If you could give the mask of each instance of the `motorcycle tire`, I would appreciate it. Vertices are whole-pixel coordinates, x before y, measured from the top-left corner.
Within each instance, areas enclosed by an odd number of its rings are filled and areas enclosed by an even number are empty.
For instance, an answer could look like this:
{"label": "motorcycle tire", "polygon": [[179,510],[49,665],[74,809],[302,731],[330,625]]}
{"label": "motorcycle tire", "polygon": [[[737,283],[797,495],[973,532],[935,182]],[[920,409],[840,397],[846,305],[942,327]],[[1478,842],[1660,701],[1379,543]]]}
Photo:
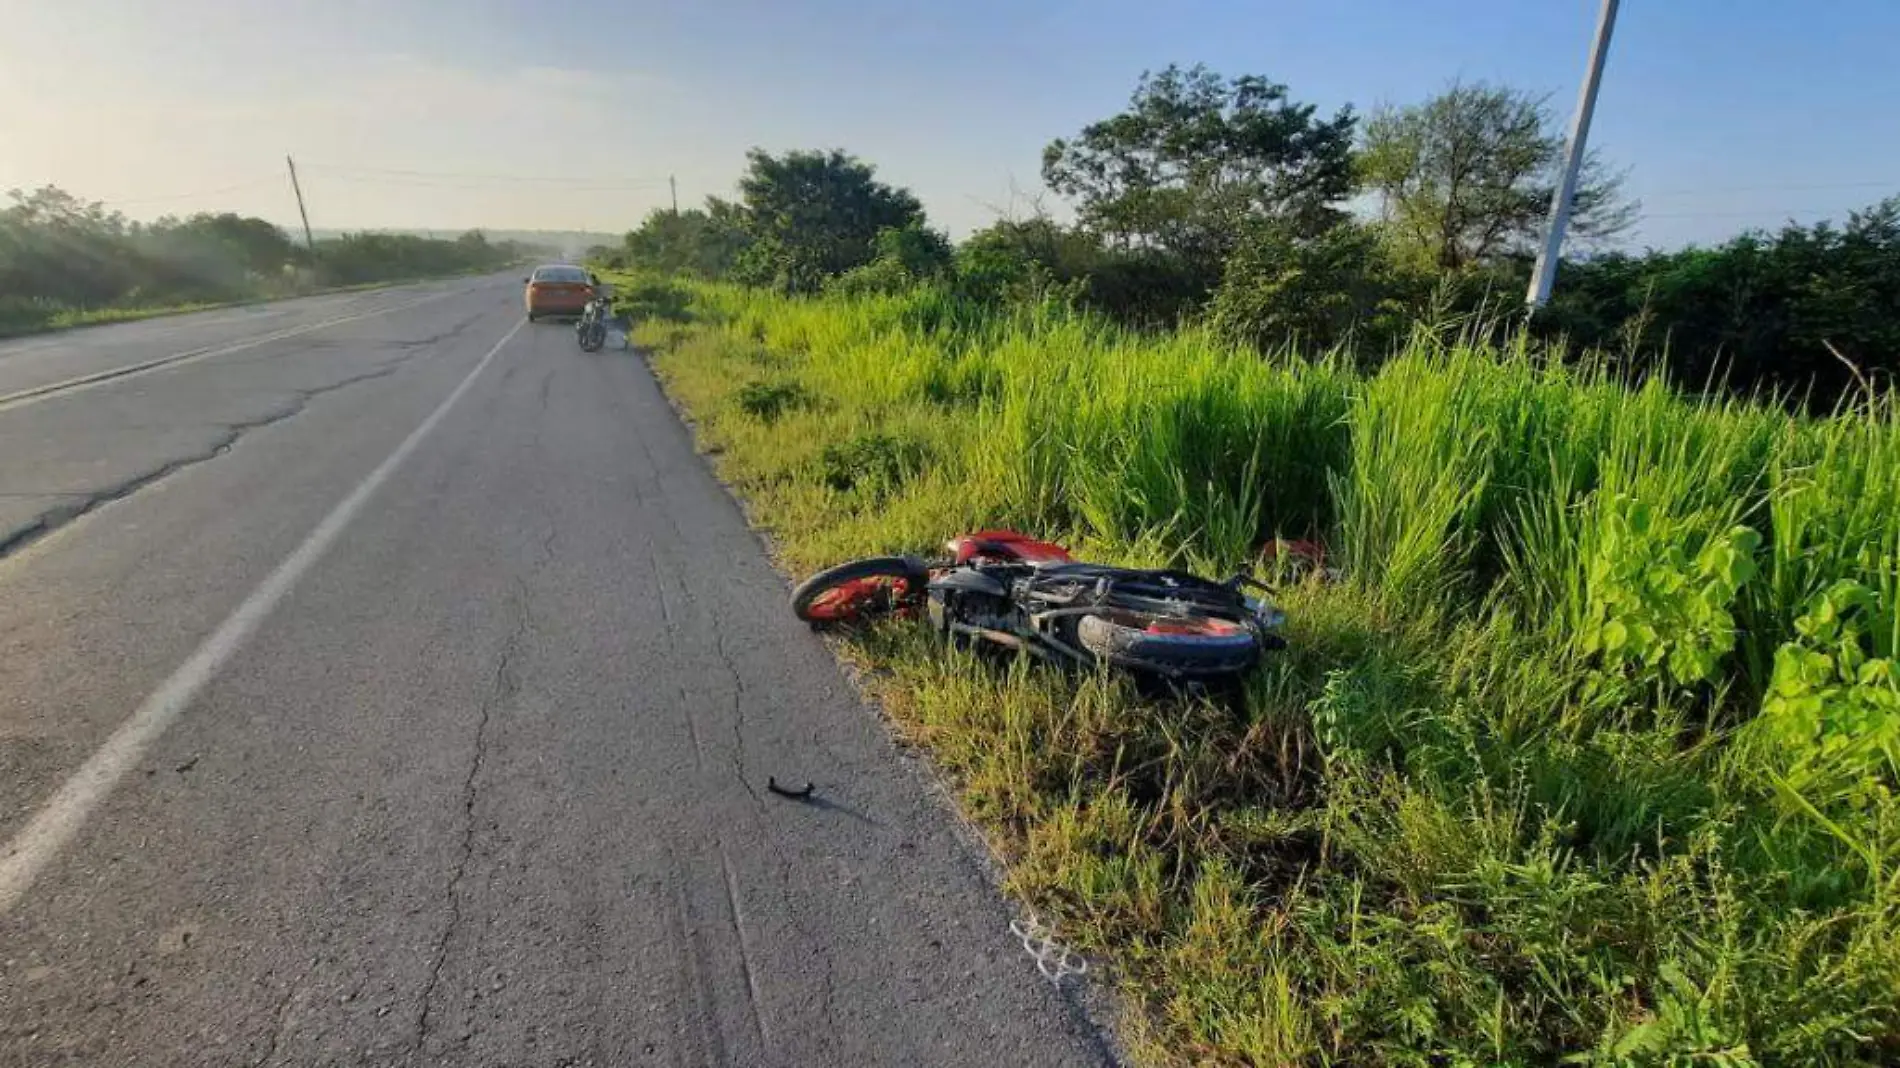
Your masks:
{"label": "motorcycle tire", "polygon": [[850,623],[892,612],[915,603],[922,597],[930,576],[925,563],[914,557],[878,557],[854,561],[819,572],[801,583],[793,592],[791,606],[797,618],[815,627]]}
{"label": "motorcycle tire", "polygon": [[1263,647],[1253,627],[1211,617],[1176,618],[1113,610],[1081,617],[1075,624],[1075,640],[1082,648],[1105,664],[1139,674],[1155,674],[1178,679],[1207,679],[1245,674],[1258,663]]}

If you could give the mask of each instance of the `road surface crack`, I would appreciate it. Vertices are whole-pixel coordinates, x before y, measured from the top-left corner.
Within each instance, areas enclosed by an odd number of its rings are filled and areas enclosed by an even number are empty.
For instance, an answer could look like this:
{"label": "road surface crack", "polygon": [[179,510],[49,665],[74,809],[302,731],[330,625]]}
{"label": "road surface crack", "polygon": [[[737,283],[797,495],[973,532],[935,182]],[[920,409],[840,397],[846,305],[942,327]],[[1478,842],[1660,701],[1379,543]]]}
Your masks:
{"label": "road surface crack", "polygon": [[398,347],[405,349],[418,349],[431,347],[446,341],[459,338],[470,326],[484,317],[488,313],[485,309],[460,321],[447,330],[418,339],[393,343]]}
{"label": "road surface crack", "polygon": [[294,391],[296,399],[291,406],[235,423],[218,424],[221,432],[208,448],[171,461],[117,483],[92,491],[51,493],[42,495],[61,498],[60,503],[37,516],[36,520],[0,540],[0,560],[103,507],[128,498],[180,472],[224,455],[251,432],[291,419],[303,412],[314,398],[362,382],[391,375],[412,357],[404,357],[374,370],[319,387]]}
{"label": "road surface crack", "polygon": [[447,922],[436,945],[422,995],[413,1050],[420,1051],[428,1035],[432,1020],[434,997],[449,950],[462,921],[462,888],[474,851],[477,823],[475,813],[479,776],[487,758],[489,728],[495,707],[514,696],[520,685],[512,662],[531,620],[527,608],[525,579],[518,579],[518,591],[515,601],[516,625],[504,642],[498,658],[490,692],[480,706],[472,755],[462,789],[463,834],[446,889]]}
{"label": "road surface crack", "polygon": [[256,1068],[265,1068],[276,1058],[281,1039],[286,1029],[290,1006],[302,981],[294,981],[286,988],[273,1013],[273,1025],[269,1033],[267,1046],[265,1052],[255,1063]]}
{"label": "road surface crack", "polygon": [[267,1068],[277,1057],[284,1036],[288,1029],[290,1012],[297,994],[307,987],[320,962],[319,957],[312,957],[296,977],[291,980],[277,1003],[272,1015],[274,1023],[268,1037],[267,1046],[264,1053],[255,1063],[254,1068]]}
{"label": "road surface crack", "polygon": [[726,648],[723,630],[715,619],[711,627],[717,653],[731,679],[733,686],[731,708],[734,743],[733,758],[733,768],[735,776],[755,803],[763,803],[745,773],[746,758],[744,701],[746,696],[746,688],[740,673]]}
{"label": "road surface crack", "polygon": [[516,589],[512,601],[515,625],[502,644],[489,694],[481,705],[469,769],[462,788],[463,835],[446,890],[448,919],[434,950],[431,966],[423,989],[412,1051],[420,1052],[432,1027],[434,999],[449,950],[463,921],[463,885],[474,854],[477,828],[476,809],[480,776],[487,760],[490,743],[490,727],[496,707],[513,700],[521,688],[516,663],[525,636],[535,627],[528,578],[540,572],[552,559],[559,532],[558,523],[549,522],[539,541],[539,557],[516,577]]}

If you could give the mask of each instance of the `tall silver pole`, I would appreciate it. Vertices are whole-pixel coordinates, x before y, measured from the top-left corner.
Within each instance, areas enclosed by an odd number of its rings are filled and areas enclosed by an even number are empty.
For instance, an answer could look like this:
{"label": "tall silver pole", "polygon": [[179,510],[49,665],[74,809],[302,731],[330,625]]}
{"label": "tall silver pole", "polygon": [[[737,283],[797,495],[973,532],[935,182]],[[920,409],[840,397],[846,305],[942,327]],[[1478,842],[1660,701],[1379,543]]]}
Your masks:
{"label": "tall silver pole", "polygon": [[1587,73],[1570,129],[1563,170],[1552,200],[1545,240],[1539,253],[1527,295],[1528,308],[1533,313],[1547,302],[1551,293],[1585,151],[1586,141],[1609,44],[1620,0],[1604,0],[1589,57]]}

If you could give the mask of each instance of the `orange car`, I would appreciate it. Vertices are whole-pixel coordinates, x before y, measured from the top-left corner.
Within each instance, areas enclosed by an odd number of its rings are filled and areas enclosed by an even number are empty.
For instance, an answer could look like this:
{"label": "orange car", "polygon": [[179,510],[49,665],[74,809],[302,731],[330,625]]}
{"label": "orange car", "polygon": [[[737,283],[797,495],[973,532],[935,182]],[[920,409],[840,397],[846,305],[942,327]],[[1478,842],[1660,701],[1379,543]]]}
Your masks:
{"label": "orange car", "polygon": [[538,268],[526,279],[525,300],[527,318],[532,322],[545,316],[579,316],[593,295],[596,281],[585,269],[570,265],[545,265]]}

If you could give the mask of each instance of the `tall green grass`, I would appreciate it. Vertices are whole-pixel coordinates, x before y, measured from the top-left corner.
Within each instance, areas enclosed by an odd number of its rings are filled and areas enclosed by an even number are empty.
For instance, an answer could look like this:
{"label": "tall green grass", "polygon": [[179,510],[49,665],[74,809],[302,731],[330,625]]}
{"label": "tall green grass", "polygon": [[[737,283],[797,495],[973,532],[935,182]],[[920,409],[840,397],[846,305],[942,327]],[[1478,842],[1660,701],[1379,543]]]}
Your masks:
{"label": "tall green grass", "polygon": [[1237,352],[1194,330],[1145,337],[1054,307],[998,312],[938,293],[806,301],[705,286],[677,295],[685,313],[641,328],[661,374],[796,573],[864,552],[929,551],[946,535],[988,524],[1018,524],[1104,559],[1224,570],[1250,566],[1274,536],[1320,536],[1344,569],[1342,581],[1285,586],[1291,647],[1250,679],[1240,708],[1139,700],[1116,682],[972,662],[901,629],[868,634],[845,649],[885,667],[876,684],[900,727],[931,749],[1009,864],[1010,886],[1107,960],[1133,1002],[1129,1041],[1154,1063],[1527,1064],[1893,1064],[1900,1056],[1900,680],[1900,415],[1884,400],[1817,420],[1766,404],[1693,401],[1656,379],[1630,387],[1603,368],[1426,332],[1370,375],[1340,360]]}

